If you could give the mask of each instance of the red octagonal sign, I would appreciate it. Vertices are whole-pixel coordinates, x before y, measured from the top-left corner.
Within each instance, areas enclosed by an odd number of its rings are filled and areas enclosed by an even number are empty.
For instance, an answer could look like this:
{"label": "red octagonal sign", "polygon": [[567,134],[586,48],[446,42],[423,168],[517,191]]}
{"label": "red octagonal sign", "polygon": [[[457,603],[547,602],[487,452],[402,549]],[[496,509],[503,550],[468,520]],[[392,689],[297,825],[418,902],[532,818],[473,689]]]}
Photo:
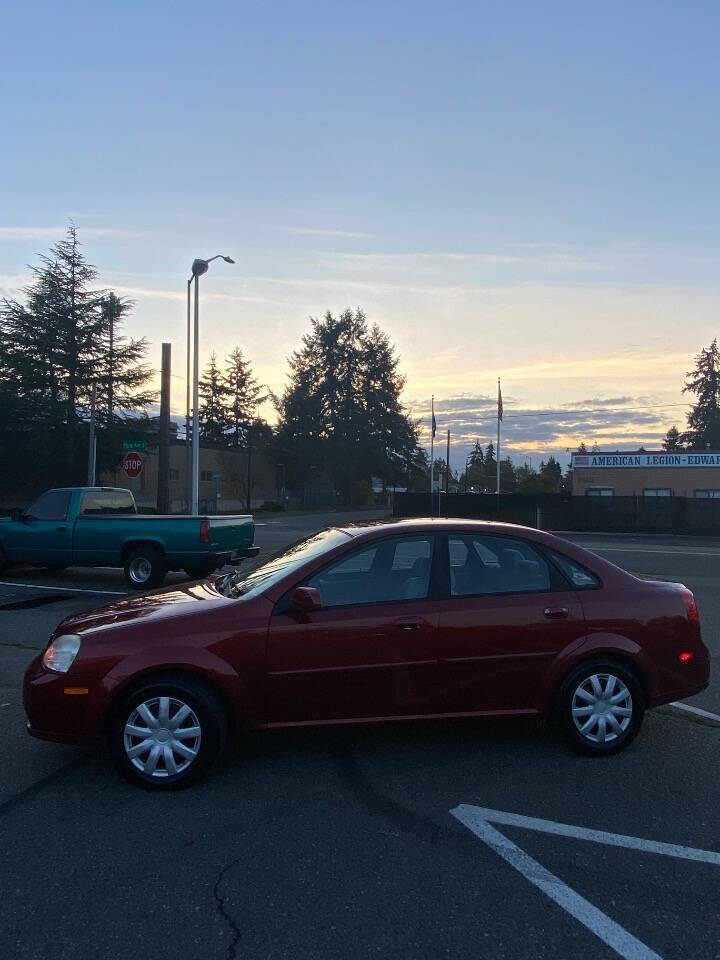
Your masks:
{"label": "red octagonal sign", "polygon": [[126,474],[130,478],[135,478],[139,476],[143,467],[143,460],[139,453],[133,451],[125,453],[123,460],[123,468]]}

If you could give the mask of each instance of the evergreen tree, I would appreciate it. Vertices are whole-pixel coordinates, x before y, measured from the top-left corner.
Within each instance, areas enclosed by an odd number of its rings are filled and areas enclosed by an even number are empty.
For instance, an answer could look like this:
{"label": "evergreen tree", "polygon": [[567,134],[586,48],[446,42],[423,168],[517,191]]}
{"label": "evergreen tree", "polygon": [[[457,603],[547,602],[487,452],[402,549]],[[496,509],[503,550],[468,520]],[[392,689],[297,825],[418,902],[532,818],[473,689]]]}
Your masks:
{"label": "evergreen tree", "polygon": [[680,434],[676,426],[673,425],[667,432],[662,444],[664,451],[677,451],[683,449],[683,447]]}
{"label": "evergreen tree", "polygon": [[548,492],[557,492],[560,488],[562,477],[562,469],[560,463],[551,455],[546,462],[541,462],[539,472],[540,475],[548,481]]}
{"label": "evergreen tree", "polygon": [[697,357],[694,369],[688,372],[682,393],[692,393],[698,398],[687,418],[688,428],[682,439],[693,449],[703,449],[709,446],[712,449],[720,449],[720,350],[715,338],[708,347],[702,349]]}
{"label": "evergreen tree", "polygon": [[290,381],[282,397],[277,400],[279,419],[278,436],[280,447],[286,452],[294,482],[302,483],[310,467],[330,473],[345,502],[350,502],[355,484],[365,490],[372,474],[387,482],[401,482],[407,465],[415,455],[417,444],[417,429],[399,401],[404,382],[397,369],[398,363],[389,340],[376,326],[369,330],[365,315],[359,310],[345,311],[337,317],[328,312],[322,320],[311,319],[312,331],[303,337],[302,346],[289,357]]}
{"label": "evergreen tree", "polygon": [[154,372],[145,360],[149,347],[145,338],[137,340],[122,335],[119,330],[134,306],[132,301],[122,298],[111,292],[103,296],[100,302],[101,324],[98,361],[95,370],[98,393],[98,418],[111,428],[119,411],[128,411],[146,407],[157,398],[157,392],[146,387]]}
{"label": "evergreen tree", "polygon": [[267,399],[267,395],[253,374],[250,362],[245,360],[241,348],[235,347],[226,361],[224,379],[227,390],[227,406],[228,439],[233,447],[246,446],[248,425],[257,421],[257,407]]}
{"label": "evergreen tree", "polygon": [[220,446],[228,446],[230,425],[228,401],[230,394],[229,388],[217,364],[216,353],[212,352],[209,364],[199,382],[199,404],[200,436],[201,440]]}

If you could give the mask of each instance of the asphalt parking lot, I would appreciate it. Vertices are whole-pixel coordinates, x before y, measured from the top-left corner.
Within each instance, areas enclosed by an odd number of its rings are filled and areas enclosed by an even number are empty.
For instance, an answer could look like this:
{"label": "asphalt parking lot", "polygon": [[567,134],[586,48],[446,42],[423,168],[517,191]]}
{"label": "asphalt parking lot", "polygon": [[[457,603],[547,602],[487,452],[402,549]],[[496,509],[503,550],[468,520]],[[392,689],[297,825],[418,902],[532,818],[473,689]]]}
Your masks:
{"label": "asphalt parking lot", "polygon": [[[251,734],[235,747],[221,771],[191,790],[162,796],[132,788],[116,775],[105,753],[35,741],[25,734],[20,688],[23,672],[60,618],[126,592],[120,571],[74,569],[61,576],[23,568],[0,580],[0,727],[3,743],[0,789],[0,958],[156,958],[166,960],[325,958],[613,958],[720,958],[720,811],[716,802],[720,708],[718,681],[690,702],[694,712],[670,706],[649,713],[639,738],[619,756],[598,759],[575,756],[544,724],[525,721],[452,721],[288,730]],[[638,574],[685,582],[697,596],[706,640],[717,666],[720,649],[720,541],[707,539],[573,535],[575,540]],[[256,543],[271,551],[333,521],[332,515],[258,518]]]}

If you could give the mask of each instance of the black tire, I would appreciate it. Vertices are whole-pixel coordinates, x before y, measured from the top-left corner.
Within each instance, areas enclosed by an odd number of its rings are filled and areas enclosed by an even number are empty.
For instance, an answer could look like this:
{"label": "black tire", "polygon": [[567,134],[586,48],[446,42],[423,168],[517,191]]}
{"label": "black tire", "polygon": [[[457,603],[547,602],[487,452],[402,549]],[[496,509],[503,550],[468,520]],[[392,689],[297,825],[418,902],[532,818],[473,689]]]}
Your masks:
{"label": "black tire", "polygon": [[196,566],[191,566],[183,568],[185,572],[190,580],[196,580],[205,579],[211,575],[216,568],[214,565],[200,565]]}
{"label": "black tire", "polygon": [[[611,657],[588,660],[571,671],[562,683],[555,700],[553,718],[557,727],[576,750],[587,755],[602,756],[616,753],[628,746],[637,735],[641,727],[645,710],[645,699],[642,687],[636,675],[626,666]],[[592,680],[595,676],[601,695],[595,700],[596,691]],[[587,732],[582,732],[579,726],[591,722]],[[580,715],[573,716],[573,706],[584,712]],[[628,693],[616,703],[611,702],[623,694],[623,690]],[[630,715],[623,714],[627,710],[632,710]]]}
{"label": "black tire", "polygon": [[167,563],[164,555],[159,548],[151,544],[138,545],[130,551],[125,559],[124,570],[126,583],[133,589],[139,590],[157,587],[163,584],[167,571]]}
{"label": "black tire", "polygon": [[[164,791],[178,790],[189,786],[204,776],[222,754],[227,740],[228,724],[225,711],[218,697],[202,683],[190,677],[178,677],[151,681],[136,689],[120,703],[114,711],[109,728],[110,751],[118,770],[132,783],[143,788]],[[161,698],[169,698],[169,728],[161,727],[148,738],[151,744],[132,757],[127,754],[144,743],[143,736],[128,732],[127,726],[130,720],[138,721],[137,709],[142,705],[149,710],[155,720],[158,715]],[[191,711],[174,732],[184,734],[199,727],[199,736],[182,736],[179,743],[196,754],[192,761],[174,751],[171,729],[173,719],[179,712],[178,703]],[[149,764],[154,749],[158,758],[154,773],[148,773],[143,768]],[[177,772],[172,771],[173,764],[179,768]],[[168,751],[172,754],[172,762],[167,757]],[[133,725],[129,729],[142,729]]]}

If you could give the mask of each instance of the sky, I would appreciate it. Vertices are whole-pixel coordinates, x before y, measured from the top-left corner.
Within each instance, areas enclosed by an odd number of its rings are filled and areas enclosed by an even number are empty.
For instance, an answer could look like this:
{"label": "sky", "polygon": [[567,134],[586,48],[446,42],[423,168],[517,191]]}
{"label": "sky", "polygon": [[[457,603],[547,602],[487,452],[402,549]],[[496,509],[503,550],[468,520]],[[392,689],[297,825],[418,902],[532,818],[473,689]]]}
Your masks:
{"label": "sky", "polygon": [[485,444],[494,438],[497,377],[503,378],[503,454],[534,463],[584,442],[608,449],[658,446],[669,425],[683,427],[689,398],[680,391],[694,356],[720,332],[719,223],[720,115],[718,111],[720,7],[716,2],[467,2],[263,3],[40,3],[29,0],[4,9],[0,170],[0,295],[19,297],[29,269],[73,220],[102,284],[135,301],[126,332],[149,339],[151,361],[159,367],[161,341],[173,343],[173,413],[185,413],[185,283],[193,258],[228,253],[236,265],[217,261],[201,282],[201,363],[241,346],[259,378],[276,392],[284,388],[287,357],[310,327],[308,318],[359,306],[392,337],[407,380],[404,399],[428,441],[428,408],[434,393],[439,432],[451,429],[453,466],[461,466],[476,436]]}

